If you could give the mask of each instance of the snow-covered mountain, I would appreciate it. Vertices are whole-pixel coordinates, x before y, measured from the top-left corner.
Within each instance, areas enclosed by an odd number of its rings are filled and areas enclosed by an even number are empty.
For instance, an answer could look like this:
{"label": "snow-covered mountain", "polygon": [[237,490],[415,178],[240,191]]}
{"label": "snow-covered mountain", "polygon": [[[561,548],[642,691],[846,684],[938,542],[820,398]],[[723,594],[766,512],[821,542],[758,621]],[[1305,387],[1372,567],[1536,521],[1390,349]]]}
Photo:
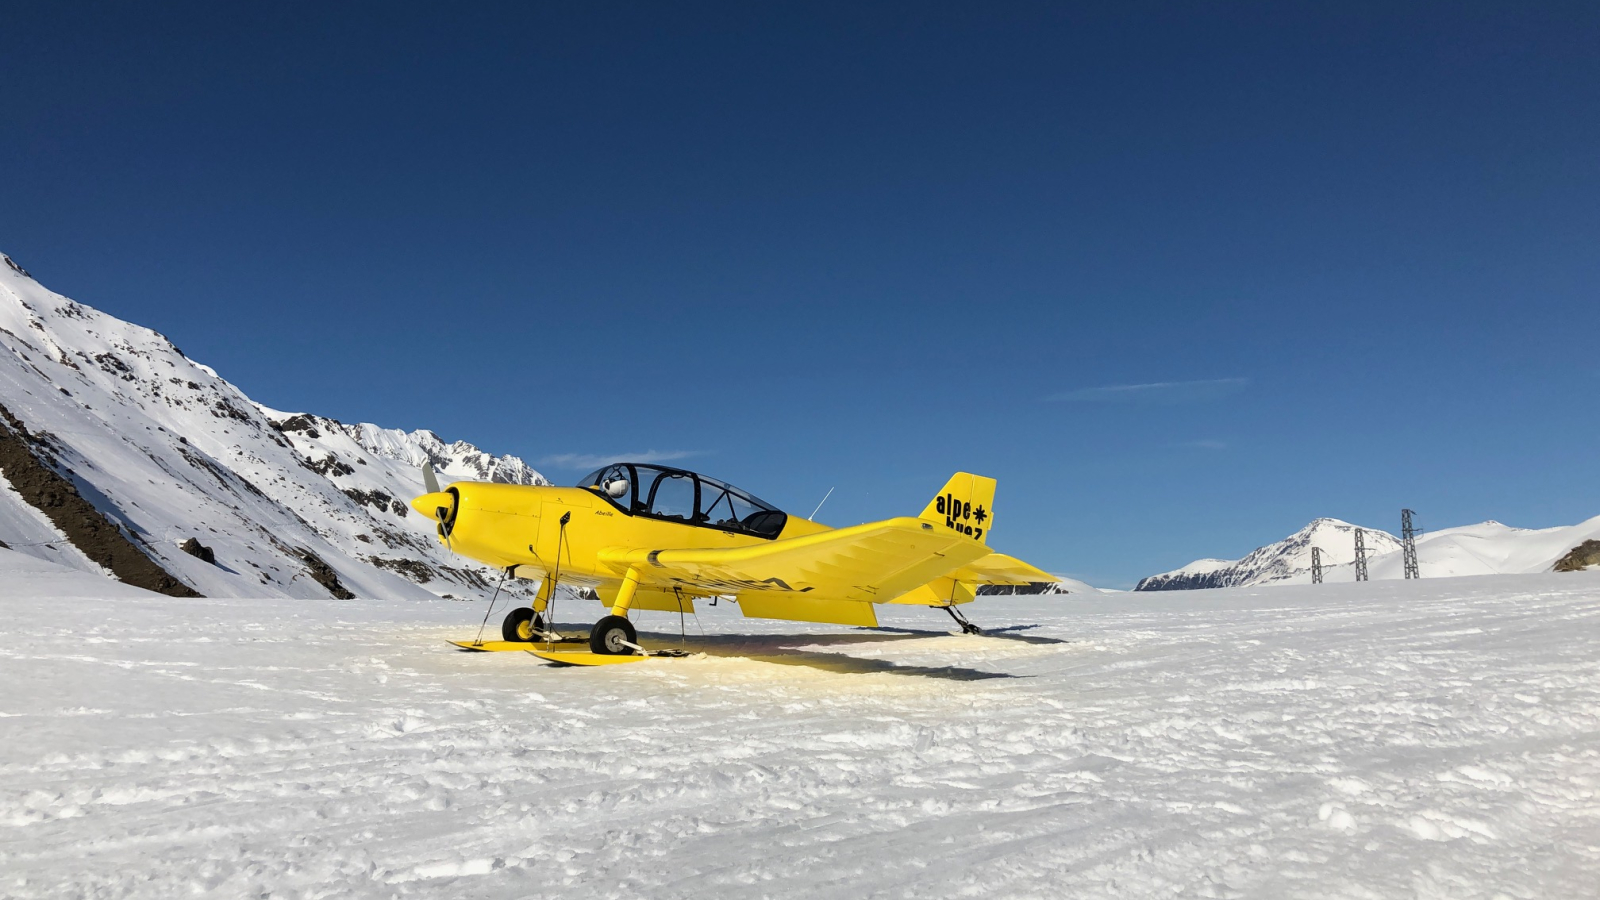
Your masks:
{"label": "snow-covered mountain", "polygon": [[434,525],[411,511],[405,501],[423,492],[421,465],[430,461],[445,479],[482,479],[524,484],[548,483],[517,457],[492,455],[464,442],[447,443],[430,431],[401,431],[260,407],[211,369],[189,359],[165,337],[46,290],[6,256],[0,270],[0,542],[22,553],[175,595],[317,597],[358,595],[393,597],[481,596],[491,589],[489,570],[450,554],[433,539]]}
{"label": "snow-covered mountain", "polygon": [[[1589,557],[1573,551],[1588,541],[1600,538],[1600,516],[1575,525],[1543,529],[1514,528],[1492,521],[1426,533],[1415,538],[1421,577],[1494,574],[1527,574],[1548,572],[1569,555],[1580,564]],[[1354,525],[1337,519],[1317,519],[1285,540],[1261,547],[1239,560],[1201,559],[1176,570],[1144,578],[1135,588],[1142,591],[1310,583],[1312,547],[1320,547],[1325,581],[1354,581]],[[1403,579],[1404,565],[1400,540],[1378,529],[1363,528],[1370,579]]]}
{"label": "snow-covered mountain", "polygon": [[[1179,569],[1145,578],[1136,586],[1136,590],[1175,590],[1255,585],[1284,581],[1301,572],[1310,572],[1313,548],[1320,548],[1324,568],[1354,562],[1354,533],[1359,527],[1337,519],[1318,518],[1288,538],[1259,548],[1238,560],[1200,559]],[[1368,558],[1400,550],[1400,541],[1386,532],[1362,528]]]}

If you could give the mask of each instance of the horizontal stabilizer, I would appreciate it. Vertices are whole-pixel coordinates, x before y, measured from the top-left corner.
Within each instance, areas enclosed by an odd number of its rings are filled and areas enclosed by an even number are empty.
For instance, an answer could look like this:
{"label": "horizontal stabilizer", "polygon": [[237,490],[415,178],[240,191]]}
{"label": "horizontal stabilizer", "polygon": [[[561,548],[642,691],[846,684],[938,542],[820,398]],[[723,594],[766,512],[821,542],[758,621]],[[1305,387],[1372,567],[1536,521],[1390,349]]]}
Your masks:
{"label": "horizontal stabilizer", "polygon": [[978,584],[1019,585],[1039,583],[1054,583],[1060,580],[1058,576],[1053,575],[1016,558],[1003,554],[991,553],[951,574],[953,578]]}
{"label": "horizontal stabilizer", "polygon": [[976,590],[979,585],[1020,585],[1057,582],[1057,577],[1015,558],[1003,554],[991,553],[945,577],[941,577],[904,594],[890,601],[900,605],[954,606],[969,602],[976,598]]}

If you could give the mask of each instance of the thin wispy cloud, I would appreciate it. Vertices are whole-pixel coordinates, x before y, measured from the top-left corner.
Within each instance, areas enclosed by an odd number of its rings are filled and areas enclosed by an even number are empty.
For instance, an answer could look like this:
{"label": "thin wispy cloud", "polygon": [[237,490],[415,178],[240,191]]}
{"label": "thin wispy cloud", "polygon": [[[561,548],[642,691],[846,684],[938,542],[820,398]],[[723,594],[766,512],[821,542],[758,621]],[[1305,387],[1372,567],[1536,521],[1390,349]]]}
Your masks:
{"label": "thin wispy cloud", "polygon": [[1178,445],[1185,448],[1216,451],[1224,450],[1228,448],[1228,444],[1223,441],[1211,439],[1201,439],[1184,442]]}
{"label": "thin wispy cloud", "polygon": [[1046,400],[1060,402],[1108,403],[1175,403],[1198,402],[1218,399],[1244,390],[1250,383],[1249,378],[1232,378],[1111,385],[1077,389],[1049,396]]}
{"label": "thin wispy cloud", "polygon": [[538,465],[559,469],[596,469],[614,462],[648,463],[667,462],[703,455],[705,451],[687,450],[671,450],[667,451],[650,450],[641,452],[609,454],[560,454],[544,457],[538,461]]}

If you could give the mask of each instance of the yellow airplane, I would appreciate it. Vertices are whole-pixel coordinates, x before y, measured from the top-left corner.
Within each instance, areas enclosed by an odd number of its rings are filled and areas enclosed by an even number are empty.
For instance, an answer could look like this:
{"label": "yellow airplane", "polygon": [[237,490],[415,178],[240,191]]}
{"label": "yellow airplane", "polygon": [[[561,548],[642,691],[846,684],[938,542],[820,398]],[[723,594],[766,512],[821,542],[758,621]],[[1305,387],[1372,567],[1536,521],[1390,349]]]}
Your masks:
{"label": "yellow airplane", "polygon": [[732,597],[745,617],[877,627],[876,604],[923,605],[946,610],[967,633],[979,632],[956,608],[974,599],[978,585],[1053,582],[1055,577],[1022,561],[988,550],[996,480],[966,473],[955,474],[918,517],[902,517],[836,529],[785,512],[729,484],[685,470],[656,465],[617,462],[584,477],[575,488],[458,481],[441,490],[430,466],[423,471],[428,491],[410,504],[437,524],[437,538],[455,552],[499,569],[507,575],[541,582],[532,606],[511,610],[502,626],[504,640],[524,643],[555,637],[544,621],[557,583],[590,590],[610,611],[590,630],[590,654],[565,654],[557,661],[594,663],[643,652],[628,616],[631,610],[693,612],[696,599]]}

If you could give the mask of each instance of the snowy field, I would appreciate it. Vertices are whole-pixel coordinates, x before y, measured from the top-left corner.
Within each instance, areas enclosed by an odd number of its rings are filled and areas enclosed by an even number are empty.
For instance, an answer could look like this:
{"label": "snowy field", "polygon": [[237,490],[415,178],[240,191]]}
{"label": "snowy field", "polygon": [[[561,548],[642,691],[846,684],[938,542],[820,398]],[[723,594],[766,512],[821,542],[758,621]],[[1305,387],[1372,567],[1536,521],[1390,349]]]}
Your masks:
{"label": "snowy field", "polygon": [[[992,598],[967,608],[982,625],[1015,627],[995,636],[950,636],[938,612],[892,609],[884,631],[745,621],[723,605],[688,623],[696,658],[595,669],[550,668],[523,654],[462,654],[443,641],[473,634],[485,605],[444,601],[183,600],[149,595],[0,550],[0,897],[1103,897],[1582,898],[1600,889],[1600,572],[1093,597]],[[676,617],[644,613],[646,643],[678,642]]]}

